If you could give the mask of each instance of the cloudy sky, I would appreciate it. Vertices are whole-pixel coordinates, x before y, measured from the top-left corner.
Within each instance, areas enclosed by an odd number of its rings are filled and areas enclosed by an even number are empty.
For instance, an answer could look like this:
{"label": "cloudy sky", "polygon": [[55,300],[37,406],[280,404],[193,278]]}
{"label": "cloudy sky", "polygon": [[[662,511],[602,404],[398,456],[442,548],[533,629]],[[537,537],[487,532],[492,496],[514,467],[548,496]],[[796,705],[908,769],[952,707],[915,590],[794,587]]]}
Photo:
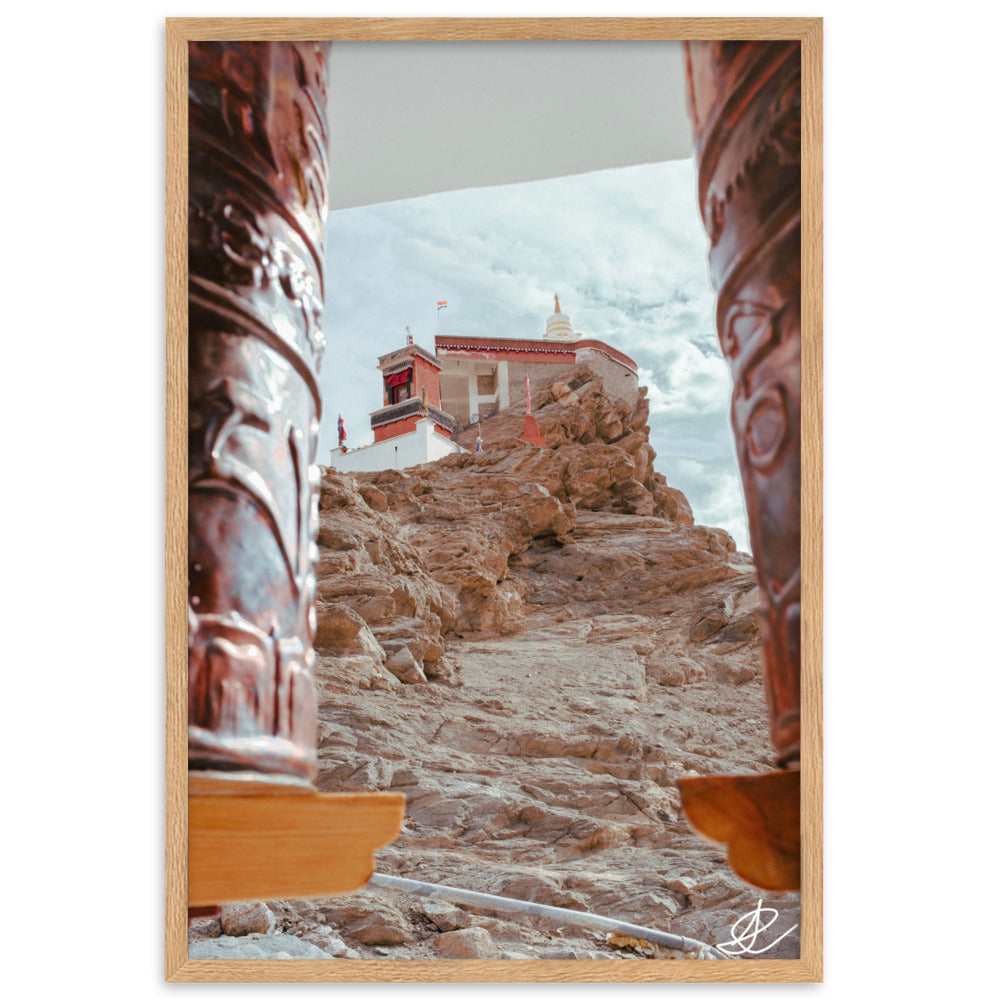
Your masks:
{"label": "cloudy sky", "polygon": [[[328,346],[321,374],[326,409],[321,429],[319,461],[323,463],[336,443],[336,417],[342,413],[351,448],[372,442],[368,413],[381,405],[381,385],[375,367],[378,356],[405,344],[407,325],[418,343],[431,350],[439,321],[441,334],[541,338],[556,292],[577,333],[606,341],[636,359],[651,402],[651,442],[657,453],[655,468],[689,497],[697,522],[726,528],[744,551],[748,548],[745,514],[728,419],[730,375],[718,347],[713,318],[713,295],[707,273],[707,242],[696,208],[694,167],[690,160],[678,160],[512,185],[475,188],[331,212],[328,227],[325,324]],[[449,306],[438,314],[437,301],[446,300]]]}

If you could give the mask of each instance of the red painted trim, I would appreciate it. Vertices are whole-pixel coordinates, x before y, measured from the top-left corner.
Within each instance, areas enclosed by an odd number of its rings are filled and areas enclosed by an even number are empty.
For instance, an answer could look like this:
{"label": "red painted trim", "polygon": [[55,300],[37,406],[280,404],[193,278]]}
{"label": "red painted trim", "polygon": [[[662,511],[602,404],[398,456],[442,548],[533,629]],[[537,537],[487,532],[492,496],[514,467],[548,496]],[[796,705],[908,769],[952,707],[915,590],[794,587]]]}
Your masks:
{"label": "red painted trim", "polygon": [[[415,416],[378,426],[373,430],[375,443],[415,431],[418,420],[423,418]],[[451,432],[446,428],[434,422],[433,430],[447,440],[451,440]]]}
{"label": "red painted trim", "polygon": [[374,439],[376,443],[414,431],[416,427],[417,421],[422,418],[416,415],[411,417],[380,425],[374,429]]}
{"label": "red painted trim", "polygon": [[498,338],[466,338],[451,336],[437,336],[435,340],[435,349],[438,355],[460,355],[492,360],[517,360],[535,363],[575,363],[576,351],[582,348],[598,350],[637,374],[637,365],[635,361],[623,353],[601,341],[593,339],[584,339],[574,342],[557,342],[532,339]]}

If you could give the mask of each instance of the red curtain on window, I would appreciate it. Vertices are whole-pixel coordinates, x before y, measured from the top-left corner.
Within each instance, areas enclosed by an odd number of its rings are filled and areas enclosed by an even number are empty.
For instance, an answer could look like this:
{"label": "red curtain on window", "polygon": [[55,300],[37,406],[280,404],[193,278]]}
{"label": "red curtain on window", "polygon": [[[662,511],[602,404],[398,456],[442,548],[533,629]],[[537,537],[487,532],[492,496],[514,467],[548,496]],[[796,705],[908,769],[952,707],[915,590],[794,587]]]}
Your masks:
{"label": "red curtain on window", "polygon": [[407,368],[406,370],[387,376],[386,383],[388,387],[394,387],[404,384],[409,381],[412,370]]}

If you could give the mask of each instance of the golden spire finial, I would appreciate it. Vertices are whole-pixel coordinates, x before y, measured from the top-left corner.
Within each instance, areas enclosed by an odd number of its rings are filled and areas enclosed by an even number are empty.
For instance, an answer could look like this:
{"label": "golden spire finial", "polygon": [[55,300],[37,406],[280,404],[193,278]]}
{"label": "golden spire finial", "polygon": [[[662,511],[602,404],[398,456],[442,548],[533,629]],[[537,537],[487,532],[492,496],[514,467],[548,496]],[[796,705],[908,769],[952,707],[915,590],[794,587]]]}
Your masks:
{"label": "golden spire finial", "polygon": [[555,299],[555,313],[559,313],[561,312],[557,293],[554,297]]}

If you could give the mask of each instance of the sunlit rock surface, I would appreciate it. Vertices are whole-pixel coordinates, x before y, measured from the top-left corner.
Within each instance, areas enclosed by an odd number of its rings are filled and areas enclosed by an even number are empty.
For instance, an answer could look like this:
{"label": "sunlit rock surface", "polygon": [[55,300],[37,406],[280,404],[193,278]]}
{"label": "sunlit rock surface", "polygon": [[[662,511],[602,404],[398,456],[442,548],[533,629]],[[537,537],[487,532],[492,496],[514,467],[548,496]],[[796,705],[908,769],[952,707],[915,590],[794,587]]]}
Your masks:
{"label": "sunlit rock surface", "polygon": [[[599,377],[582,369],[533,386],[533,412],[549,447],[521,444],[524,416],[510,410],[481,423],[484,451],[475,454],[475,427],[461,441],[473,451],[413,469],[360,475],[323,474],[320,508],[318,599],[319,788],[326,790],[400,791],[408,798],[402,837],[376,857],[381,872],[609,916],[716,944],[727,942],[734,921],[763,903],[780,911],[770,933],[775,938],[800,922],[798,894],[763,894],[733,876],[720,849],[692,832],[680,809],[676,778],[696,774],[760,773],[772,766],[754,611],[759,600],[751,561],[721,529],[695,525],[686,498],[654,470],[644,397],[633,408],[605,394]],[[664,950],[608,940],[597,932],[369,888],[349,897],[268,901],[279,934],[293,935],[333,958],[674,958]],[[797,958],[800,931],[794,930],[760,958]],[[192,940],[208,941],[211,935],[193,925]]]}

